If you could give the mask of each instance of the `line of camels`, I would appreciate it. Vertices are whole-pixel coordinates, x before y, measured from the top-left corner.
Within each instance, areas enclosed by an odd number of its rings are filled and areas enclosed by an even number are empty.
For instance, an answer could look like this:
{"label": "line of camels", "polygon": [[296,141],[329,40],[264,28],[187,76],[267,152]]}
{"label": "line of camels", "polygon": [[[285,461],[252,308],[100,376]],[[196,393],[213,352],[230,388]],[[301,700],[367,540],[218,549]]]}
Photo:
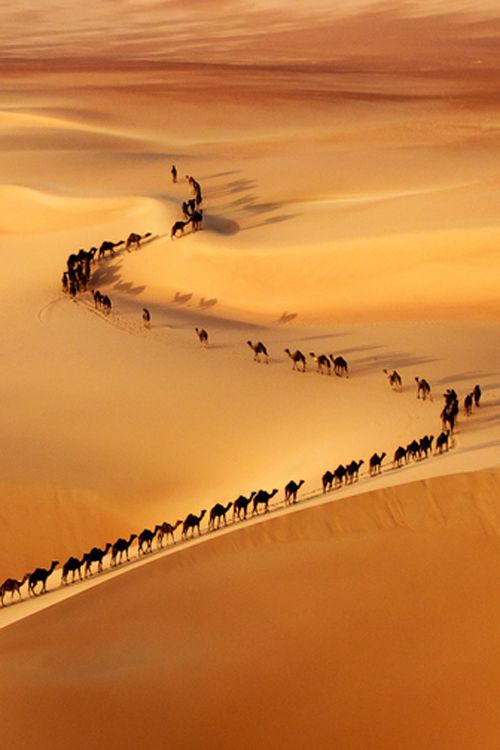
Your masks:
{"label": "line of camels", "polygon": [[[113,543],[107,542],[102,548],[94,547],[80,558],[72,556],[62,565],[61,584],[64,585],[87,578],[95,573],[103,573],[105,557],[110,553],[110,568],[115,568],[125,560],[130,562],[129,549],[136,539],[138,558],[152,552],[155,539],[158,551],[170,543],[176,544],[175,532],[182,525],[181,537],[182,541],[202,535],[201,524],[208,511],[204,508],[199,514],[189,513],[184,520],[178,520],[173,524],[165,521],[151,529],[145,528],[139,534],[133,533],[126,539],[121,537]],[[227,524],[227,515],[232,508],[232,522],[243,521],[249,517],[258,516],[269,511],[270,500],[280,491],[276,488],[269,490],[252,491],[248,496],[241,495],[226,504],[216,503],[208,513],[207,532],[214,531]],[[418,440],[414,438],[407,446],[398,445],[393,454],[392,469],[398,469],[412,462],[423,460],[433,455],[440,455],[454,446],[453,430],[443,425],[443,430],[435,439],[433,435],[426,435]],[[21,589],[27,581],[29,597],[46,592],[48,579],[60,563],[54,559],[48,568],[37,567],[34,571],[25,574],[21,579],[7,578],[0,587],[0,605],[5,606],[5,596],[10,592],[12,601],[16,595],[21,599]],[[359,480],[361,467],[366,463],[363,459],[354,459],[345,464],[339,464],[336,469],[325,471],[321,478],[322,494],[351,485]],[[298,492],[305,482],[290,480],[284,488],[284,507],[298,503]],[[387,452],[373,453],[368,461],[368,477],[380,476]],[[467,402],[466,416],[471,416],[472,402],[479,408],[481,395],[480,387],[476,386],[472,392],[466,396]],[[445,409],[455,402],[458,409],[458,396],[452,388],[444,393]],[[401,388],[402,380],[396,380],[397,389]],[[310,498],[319,496],[315,489]],[[394,373],[386,373],[390,380]]]}

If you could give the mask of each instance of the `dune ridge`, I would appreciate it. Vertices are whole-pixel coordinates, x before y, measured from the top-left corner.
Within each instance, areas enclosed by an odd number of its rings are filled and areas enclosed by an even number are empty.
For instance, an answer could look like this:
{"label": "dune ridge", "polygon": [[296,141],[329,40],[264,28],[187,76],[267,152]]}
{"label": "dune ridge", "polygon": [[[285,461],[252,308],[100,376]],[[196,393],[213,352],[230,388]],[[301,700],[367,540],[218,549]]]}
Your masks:
{"label": "dune ridge", "polygon": [[[393,749],[404,747],[448,750],[460,743],[470,750],[493,750],[496,742],[498,659],[496,576],[499,558],[500,510],[497,499],[500,486],[500,469],[413,483],[303,509],[217,536],[134,570],[0,631],[4,667],[0,692],[5,711],[4,738],[21,748],[33,742],[82,749],[97,737],[94,723],[79,721],[82,702],[87,714],[107,716],[98,728],[99,742],[132,744],[146,740],[152,748],[163,747],[166,725],[171,747],[253,747],[257,745],[298,748],[311,743],[318,747]],[[38,722],[26,721],[32,706],[38,706]],[[53,706],[58,705],[58,721],[52,722]]]}

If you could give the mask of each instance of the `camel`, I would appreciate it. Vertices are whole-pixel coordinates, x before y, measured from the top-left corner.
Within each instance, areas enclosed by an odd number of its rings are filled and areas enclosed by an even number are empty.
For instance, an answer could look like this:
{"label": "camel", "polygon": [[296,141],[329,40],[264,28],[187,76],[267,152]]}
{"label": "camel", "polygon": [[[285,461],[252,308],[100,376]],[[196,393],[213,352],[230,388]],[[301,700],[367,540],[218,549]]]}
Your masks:
{"label": "camel", "polygon": [[407,450],[403,447],[399,446],[396,450],[394,454],[393,463],[396,468],[402,467],[403,462],[406,458],[407,454]]}
{"label": "camel", "polygon": [[341,356],[334,357],[331,353],[330,358],[332,362],[334,373],[341,378],[344,374],[348,379],[348,366],[346,360]]}
{"label": "camel", "polygon": [[191,218],[185,221],[179,221],[175,222],[171,228],[171,236],[172,241],[177,236],[179,231],[184,236],[184,231],[186,226],[191,222]]}
{"label": "camel", "polygon": [[270,493],[264,490],[259,490],[253,499],[253,508],[252,515],[258,513],[258,506],[262,503],[265,507],[265,512],[268,512],[269,508],[268,505],[269,501],[278,491],[278,489],[273,489]]}
{"label": "camel", "polygon": [[102,572],[103,568],[103,560],[109,550],[112,546],[112,544],[108,542],[103,550],[96,547],[94,547],[86,554],[85,559],[85,576],[92,574],[91,567],[93,562],[98,562],[98,573]]}
{"label": "camel", "polygon": [[340,487],[343,481],[347,475],[347,468],[343,465],[339,464],[334,473],[334,487]]}
{"label": "camel", "polygon": [[454,401],[445,406],[440,415],[442,422],[442,427],[443,431],[449,429],[451,433],[453,433],[456,423],[457,416],[459,411],[458,401]]}
{"label": "camel", "polygon": [[196,210],[192,213],[191,218],[193,232],[199,231],[202,227],[203,217],[203,210]]}
{"label": "camel", "polygon": [[420,444],[417,440],[413,440],[406,448],[407,452],[407,463],[412,458],[415,462],[420,456]]}
{"label": "camel", "polygon": [[182,538],[187,540],[187,534],[190,528],[191,530],[191,537],[194,538],[194,531],[196,527],[198,530],[198,535],[201,536],[200,524],[207,511],[203,509],[198,517],[195,514],[191,513],[187,516],[183,523]]}
{"label": "camel", "polygon": [[155,537],[161,526],[156,525],[154,531],[152,531],[149,529],[145,529],[139,534],[138,539],[138,552],[139,556],[143,555],[149,552],[152,552],[152,544]]}
{"label": "camel", "polygon": [[381,468],[382,462],[386,455],[384,451],[380,456],[376,453],[371,456],[369,463],[369,472],[370,476],[374,476],[378,473],[381,473]]}
{"label": "camel", "polygon": [[324,475],[322,477],[322,482],[323,492],[324,494],[327,490],[331,490],[332,488],[334,478],[334,474],[330,471],[326,471]]}
{"label": "camel", "polygon": [[177,183],[178,172],[174,164],[172,164],[171,171],[172,180],[174,184]]}
{"label": "camel", "polygon": [[107,315],[111,312],[112,307],[112,303],[108,295],[101,295],[101,306]]}
{"label": "camel", "polygon": [[170,536],[174,545],[175,543],[174,533],[178,526],[182,524],[182,520],[177,520],[174,526],[167,522],[164,522],[161,524],[157,534],[157,543],[158,547],[163,548],[163,538],[166,537],[167,544],[168,546],[168,537]]}
{"label": "camel", "polygon": [[434,435],[428,436],[427,435],[421,438],[419,444],[421,458],[422,454],[426,459],[432,450],[432,444],[434,439]]}
{"label": "camel", "polygon": [[265,361],[268,365],[269,361],[269,355],[266,346],[260,341],[254,344],[248,339],[247,344],[254,352],[254,361],[260,362],[260,358],[261,354],[265,359]]}
{"label": "camel", "polygon": [[81,569],[82,564],[86,561],[86,556],[81,560],[75,557],[71,557],[64,563],[62,570],[62,583],[66,585],[68,584],[68,576],[71,571],[72,574],[72,582],[76,581],[75,580],[75,573],[77,572],[81,581],[82,578]]}
{"label": "camel", "polygon": [[325,370],[330,376],[331,372],[331,363],[329,357],[326,355],[314,355],[316,354],[310,351],[310,357],[316,362],[317,366],[317,373],[324,374]]}
{"label": "camel", "polygon": [[473,391],[473,393],[474,403],[476,407],[479,407],[482,394],[481,389],[479,385],[475,385]]}
{"label": "camel", "polygon": [[182,203],[182,210],[183,214],[186,219],[191,219],[196,209],[196,203],[195,199],[190,199]]}
{"label": "camel", "polygon": [[142,317],[143,323],[146,328],[150,328],[151,320],[151,315],[150,311],[146,308],[142,308]]}
{"label": "camel", "polygon": [[99,248],[98,253],[98,258],[105,257],[106,252],[109,252],[111,256],[115,256],[115,248],[121,246],[119,245],[125,244],[125,240],[121,240],[121,241],[114,243],[110,241],[103,241]]}
{"label": "camel", "polygon": [[252,501],[257,492],[254,491],[253,490],[248,498],[241,495],[234,501],[233,508],[233,522],[237,514],[238,519],[241,520],[243,514],[243,519],[246,519],[247,515],[247,510],[249,505]]}
{"label": "camel", "polygon": [[431,391],[431,387],[428,382],[424,379],[420,379],[419,377],[414,377],[417,384],[417,399],[422,398],[422,400],[426,400],[428,398],[432,401]]}
{"label": "camel", "polygon": [[44,593],[46,589],[47,580],[59,563],[59,561],[52,561],[49,569],[41,568],[37,568],[29,575],[28,584],[29,595],[36,595],[35,588],[39,582],[43,585],[40,593]]}
{"label": "camel", "polygon": [[466,416],[471,416],[472,412],[473,402],[474,402],[473,393],[469,393],[471,394],[467,394],[464,400],[464,409]]}
{"label": "camel", "polygon": [[227,525],[226,514],[234,503],[230,502],[224,507],[220,502],[213,506],[210,512],[209,519],[208,528],[214,530],[215,526],[215,522],[217,519],[217,528],[221,527],[220,526],[221,518],[223,519],[225,525]]}
{"label": "camel", "polygon": [[441,432],[436,439],[435,452],[441,454],[444,449],[449,450],[449,441],[450,431],[446,430]]}
{"label": "camel", "polygon": [[103,296],[99,290],[91,290],[92,295],[96,309],[102,306],[102,300]]}
{"label": "camel", "polygon": [[11,601],[14,597],[14,595],[16,592],[21,600],[21,594],[20,590],[30,575],[27,572],[20,581],[16,579],[9,578],[4,581],[0,587],[0,602],[1,606],[4,606],[4,597],[6,593],[11,592]]}
{"label": "camel", "polygon": [[112,545],[111,560],[111,567],[115,567],[117,564],[121,564],[123,558],[123,554],[125,553],[127,562],[129,559],[129,548],[133,541],[137,538],[137,534],[131,534],[128,540],[123,539],[125,538],[120,538]]}
{"label": "camel", "polygon": [[386,369],[382,370],[386,375],[389,381],[391,388],[396,391],[401,392],[402,390],[402,379],[399,373],[394,369],[391,373]]}
{"label": "camel", "polygon": [[201,345],[205,347],[206,349],[208,346],[208,333],[204,328],[200,329],[196,327],[195,331],[198,336]]}
{"label": "camel", "polygon": [[358,461],[353,460],[346,466],[347,472],[347,477],[346,482],[352,483],[355,480],[359,479],[359,471],[364,462],[363,458]]}
{"label": "camel", "polygon": [[297,493],[300,488],[305,480],[301,480],[297,483],[292,480],[285,486],[285,505],[292,503],[297,503]]}
{"label": "camel", "polygon": [[293,364],[292,370],[299,370],[299,364],[303,365],[302,366],[302,372],[306,372],[306,359],[304,355],[300,350],[296,350],[292,355],[291,350],[287,348],[283,351],[285,351],[292,360]]}
{"label": "camel", "polygon": [[145,233],[147,234],[142,235],[135,233],[131,233],[128,237],[125,244],[127,250],[129,253],[134,245],[136,249],[139,249],[142,241],[152,236],[150,232]]}

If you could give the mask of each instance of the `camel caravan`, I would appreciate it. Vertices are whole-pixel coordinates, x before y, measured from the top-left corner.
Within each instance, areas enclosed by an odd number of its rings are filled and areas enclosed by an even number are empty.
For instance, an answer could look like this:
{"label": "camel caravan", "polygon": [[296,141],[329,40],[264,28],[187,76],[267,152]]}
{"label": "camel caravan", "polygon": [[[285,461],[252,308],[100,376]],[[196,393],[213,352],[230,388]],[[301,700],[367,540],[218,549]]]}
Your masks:
{"label": "camel caravan", "polygon": [[[199,182],[192,176],[186,175],[186,179],[194,197],[183,201],[181,206],[183,219],[175,222],[171,228],[170,236],[172,240],[184,235],[186,228],[191,224],[191,231],[196,232],[202,228],[203,220],[203,210],[202,206],[203,200],[201,187]],[[177,173],[172,172],[173,183],[177,183]]]}
{"label": "camel caravan", "polygon": [[[62,566],[61,575],[61,585],[65,586],[104,571],[104,560],[109,555],[110,559],[109,568],[113,569],[125,562],[130,562],[130,548],[137,539],[137,558],[153,553],[155,541],[157,551],[176,544],[175,532],[181,526],[181,540],[186,541],[202,534],[201,524],[208,512],[207,532],[213,532],[228,525],[228,513],[232,510],[232,524],[270,512],[270,501],[280,492],[276,487],[271,490],[260,489],[247,496],[241,495],[226,504],[218,502],[208,511],[204,508],[199,514],[189,513],[184,520],[178,520],[172,524],[166,521],[132,534],[127,538],[120,537],[114,543],[108,542],[101,547],[93,547],[80,557],[70,556]],[[395,470],[446,452],[454,446],[454,434],[460,410],[458,396],[454,389],[447,389],[443,395],[444,405],[441,415],[442,429],[438,436],[426,435],[394,449],[390,470]],[[5,597],[10,593],[10,601],[22,599],[21,590],[27,582],[29,597],[45,593],[47,589],[47,581],[59,564],[58,560],[53,560],[48,568],[39,567],[18,579],[9,577],[0,585],[0,605],[5,606]],[[323,493],[349,486],[360,480],[361,467],[366,464],[363,457],[338,465],[336,469],[325,471],[320,479]],[[366,462],[368,478],[377,477],[382,473],[384,460],[389,456],[386,451],[373,453]],[[286,508],[298,502],[298,492],[305,483],[303,479],[296,481],[292,479],[285,485],[282,503]],[[476,385],[464,398],[464,412],[467,419],[471,416],[474,407],[479,409],[482,395],[480,386]],[[316,490],[311,493],[310,498],[319,496]],[[395,390],[400,390],[401,384],[397,381]],[[255,355],[257,349],[252,345]]]}

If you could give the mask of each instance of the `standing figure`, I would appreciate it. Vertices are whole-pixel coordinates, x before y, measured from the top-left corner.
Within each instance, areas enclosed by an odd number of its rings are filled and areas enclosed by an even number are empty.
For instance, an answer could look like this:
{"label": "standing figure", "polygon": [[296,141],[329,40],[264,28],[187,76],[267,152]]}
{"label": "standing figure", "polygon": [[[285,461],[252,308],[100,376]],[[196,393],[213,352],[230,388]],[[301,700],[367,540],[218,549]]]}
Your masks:
{"label": "standing figure", "polygon": [[171,170],[172,180],[174,184],[177,183],[177,177],[178,175],[177,170],[174,164],[172,164]]}
{"label": "standing figure", "polygon": [[481,389],[479,385],[475,385],[474,389],[473,390],[473,394],[475,406],[478,407],[480,406],[480,401],[482,393],[481,394]]}

